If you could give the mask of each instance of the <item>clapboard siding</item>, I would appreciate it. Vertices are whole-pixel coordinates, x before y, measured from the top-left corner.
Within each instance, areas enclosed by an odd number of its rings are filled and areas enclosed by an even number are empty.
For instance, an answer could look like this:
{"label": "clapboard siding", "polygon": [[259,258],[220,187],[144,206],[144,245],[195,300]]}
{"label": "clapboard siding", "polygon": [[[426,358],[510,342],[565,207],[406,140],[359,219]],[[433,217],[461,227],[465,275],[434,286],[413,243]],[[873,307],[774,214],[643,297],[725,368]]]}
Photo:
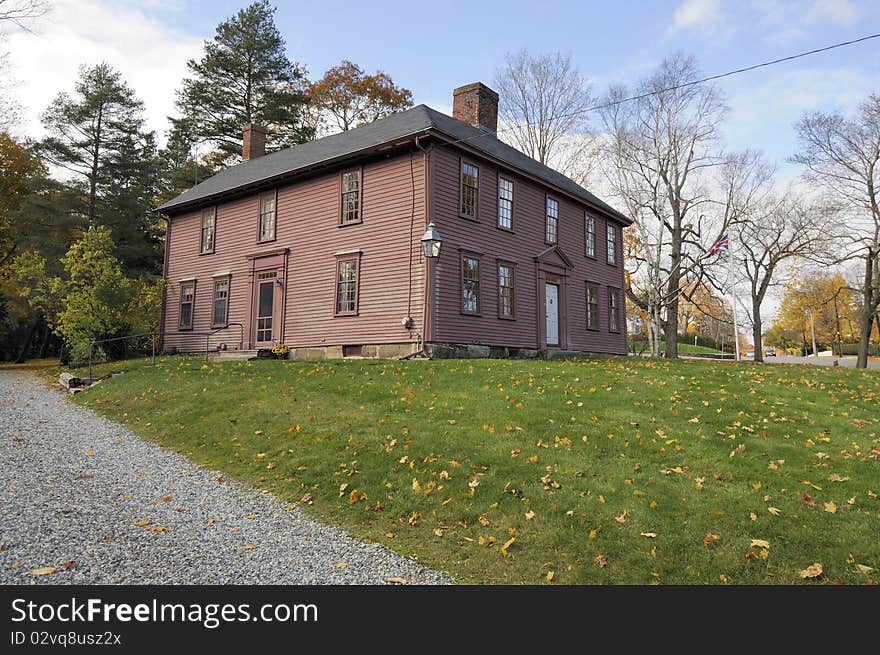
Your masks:
{"label": "clapboard siding", "polygon": [[[168,286],[165,325],[165,347],[186,350],[204,349],[204,332],[210,332],[214,275],[231,274],[229,322],[246,324],[244,348],[253,337],[251,307],[253,290],[252,269],[268,261],[282,269],[285,256],[287,269],[284,291],[283,342],[293,347],[417,342],[422,331],[424,262],[419,253],[419,241],[425,225],[425,198],[424,155],[416,152],[364,165],[362,177],[362,224],[339,226],[339,172],[278,188],[276,241],[258,244],[259,194],[218,205],[214,254],[199,255],[201,212],[173,216],[169,239]],[[334,316],[337,252],[361,250],[357,316]],[[193,328],[190,334],[178,334],[180,282],[190,277],[197,281]],[[238,345],[238,328],[231,327],[211,340],[211,347],[225,341],[230,348]],[[274,259],[255,259],[257,255],[270,253],[287,248],[290,253],[276,255]],[[400,321],[408,315],[413,318],[413,330],[404,329]]]}
{"label": "clapboard siding", "polygon": [[[437,288],[433,341],[532,348],[542,348],[541,327],[544,317],[536,255],[545,250],[545,188],[508,170],[503,175],[514,182],[514,202],[512,232],[497,228],[497,198],[499,169],[488,162],[465,155],[451,147],[432,149],[430,165],[432,208],[431,217],[445,241],[437,267]],[[620,260],[620,235],[618,231],[618,264],[612,267],[606,263],[605,217],[596,212],[596,259],[585,256],[584,207],[560,195],[552,195],[559,203],[559,247],[573,264],[565,279],[560,329],[566,331],[566,349],[605,353],[626,353],[625,318],[623,304],[623,270]],[[480,316],[474,316],[461,313],[461,255],[463,250],[480,256]],[[460,155],[479,166],[479,205],[477,220],[459,216],[459,175]],[[498,318],[497,264],[499,260],[515,263],[515,320]],[[586,330],[586,284],[588,280],[600,285],[600,330]],[[606,291],[609,286],[621,290],[620,333],[608,331],[608,305]],[[547,260],[559,259],[551,252]]]}

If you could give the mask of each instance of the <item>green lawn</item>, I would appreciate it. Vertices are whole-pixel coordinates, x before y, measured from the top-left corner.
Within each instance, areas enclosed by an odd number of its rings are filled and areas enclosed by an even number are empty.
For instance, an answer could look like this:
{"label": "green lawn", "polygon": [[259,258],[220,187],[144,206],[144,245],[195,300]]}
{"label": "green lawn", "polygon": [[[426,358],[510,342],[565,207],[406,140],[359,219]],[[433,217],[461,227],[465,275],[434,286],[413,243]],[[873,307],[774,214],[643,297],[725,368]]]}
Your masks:
{"label": "green lawn", "polygon": [[75,400],[127,424],[136,432],[246,483],[268,490],[318,516],[472,583],[674,583],[788,584],[805,582],[798,573],[818,561],[825,575],[807,583],[880,581],[880,474],[880,374],[821,367],[611,358],[580,361],[261,361],[207,365],[196,359],[166,358],[157,367],[141,366],[77,396]]}
{"label": "green lawn", "polygon": [[722,355],[721,351],[717,349],[709,347],[679,342],[678,347],[679,352],[685,354],[705,354]]}

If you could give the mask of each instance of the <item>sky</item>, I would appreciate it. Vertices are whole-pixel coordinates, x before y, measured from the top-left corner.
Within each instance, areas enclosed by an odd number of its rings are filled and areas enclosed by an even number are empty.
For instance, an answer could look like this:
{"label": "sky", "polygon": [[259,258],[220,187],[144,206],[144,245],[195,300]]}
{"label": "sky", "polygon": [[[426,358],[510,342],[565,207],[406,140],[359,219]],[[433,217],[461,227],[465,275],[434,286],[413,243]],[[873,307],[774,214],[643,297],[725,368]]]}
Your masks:
{"label": "sky", "polygon": [[[399,85],[411,89],[415,100],[451,114],[453,88],[476,80],[490,84],[506,53],[526,48],[534,54],[557,51],[569,54],[580,73],[589,79],[598,97],[612,85],[634,86],[670,54],[683,51],[696,57],[705,75],[712,75],[880,32],[880,4],[874,0],[634,0],[561,2],[507,0],[504,4],[449,0],[443,3],[391,2],[277,2],[276,23],[285,39],[290,59],[306,67],[313,80],[346,58],[370,72],[381,68]],[[25,111],[15,136],[39,138],[42,134],[39,116],[59,91],[72,91],[79,67],[106,61],[119,70],[145,104],[147,124],[163,143],[169,115],[174,115],[174,95],[186,73],[186,61],[200,57],[204,41],[212,38],[216,25],[247,4],[247,0],[50,0],[51,12],[30,24],[30,32],[9,30],[0,43],[9,53],[11,85]],[[794,124],[806,111],[853,111],[868,94],[880,90],[880,38],[728,78],[718,81],[730,109],[723,129],[727,148],[761,150],[778,168],[780,181],[796,178],[798,167],[786,161],[797,149]]]}

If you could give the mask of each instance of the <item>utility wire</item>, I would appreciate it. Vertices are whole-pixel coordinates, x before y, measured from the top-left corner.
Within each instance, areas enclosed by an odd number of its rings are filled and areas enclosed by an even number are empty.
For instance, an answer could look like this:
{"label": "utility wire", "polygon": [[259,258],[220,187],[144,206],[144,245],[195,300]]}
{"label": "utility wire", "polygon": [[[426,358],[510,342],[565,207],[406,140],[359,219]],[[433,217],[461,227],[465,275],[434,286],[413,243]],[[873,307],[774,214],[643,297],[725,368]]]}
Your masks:
{"label": "utility wire", "polygon": [[[672,86],[666,88],[628,97],[602,104],[592,106],[587,108],[550,117],[549,121],[572,117],[586,113],[612,107],[628,102],[644,99],[651,96],[669,92],[771,66],[785,62],[879,38],[880,32],[851,40],[787,56],[691,81]],[[494,132],[482,133],[450,142],[449,146],[488,136],[493,136],[519,128],[535,126],[538,122],[529,122],[522,124],[517,124]]]}

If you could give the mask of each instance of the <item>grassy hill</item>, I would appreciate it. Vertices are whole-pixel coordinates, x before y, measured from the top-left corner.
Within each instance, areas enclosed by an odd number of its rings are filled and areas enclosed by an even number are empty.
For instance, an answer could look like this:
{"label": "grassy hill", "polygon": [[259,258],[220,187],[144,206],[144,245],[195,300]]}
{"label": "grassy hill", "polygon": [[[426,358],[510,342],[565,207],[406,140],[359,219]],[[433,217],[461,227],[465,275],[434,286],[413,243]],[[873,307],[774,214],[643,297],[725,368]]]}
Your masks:
{"label": "grassy hill", "polygon": [[[271,491],[308,512],[456,576],[459,581],[482,583],[686,583],[779,584],[880,581],[880,507],[877,469],[880,456],[880,376],[876,372],[812,367],[615,358],[574,361],[261,361],[207,365],[196,359],[166,358],[156,367],[142,366],[76,396],[75,400],[126,424],[140,434],[244,482]],[[824,577],[805,580],[798,574],[816,561],[824,565]]]}

